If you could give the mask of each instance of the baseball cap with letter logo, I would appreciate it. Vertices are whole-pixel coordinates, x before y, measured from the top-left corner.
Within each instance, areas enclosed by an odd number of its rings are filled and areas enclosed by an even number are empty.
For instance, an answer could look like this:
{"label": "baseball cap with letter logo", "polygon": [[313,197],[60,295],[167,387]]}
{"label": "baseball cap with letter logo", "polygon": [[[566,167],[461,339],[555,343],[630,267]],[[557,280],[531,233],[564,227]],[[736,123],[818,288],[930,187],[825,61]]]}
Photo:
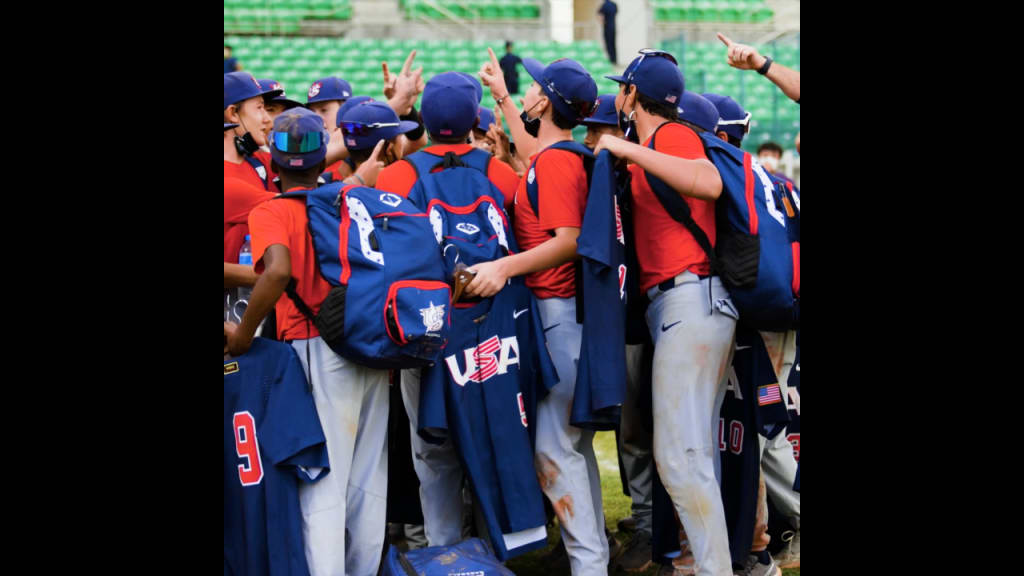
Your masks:
{"label": "baseball cap with letter logo", "polygon": [[639,57],[635,58],[626,69],[622,75],[605,77],[621,84],[634,85],[641,94],[656,101],[677,104],[684,90],[684,79],[674,56],[667,52],[653,49],[641,49]]}

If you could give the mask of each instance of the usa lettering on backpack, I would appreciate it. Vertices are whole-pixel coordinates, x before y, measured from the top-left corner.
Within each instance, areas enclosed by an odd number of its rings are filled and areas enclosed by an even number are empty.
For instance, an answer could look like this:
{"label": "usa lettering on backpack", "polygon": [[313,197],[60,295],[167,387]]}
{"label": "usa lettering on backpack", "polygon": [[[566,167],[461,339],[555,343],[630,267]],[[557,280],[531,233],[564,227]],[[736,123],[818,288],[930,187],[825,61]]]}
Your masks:
{"label": "usa lettering on backpack", "polygon": [[[668,213],[688,229],[711,261],[712,273],[720,275],[745,324],[760,330],[785,331],[799,326],[799,238],[791,236],[791,227],[798,226],[798,201],[785,185],[772,179],[750,154],[708,133],[699,133],[707,157],[719,170],[723,186],[722,193],[716,203],[716,224],[717,244],[713,250],[705,232],[696,224],[684,199],[663,181],[645,171],[652,190]],[[791,216],[786,207],[787,203],[796,206]],[[657,129],[648,146],[654,149]]]}
{"label": "usa lettering on backpack", "polygon": [[518,251],[504,208],[504,195],[487,177],[491,155],[482,150],[474,149],[460,156],[450,151],[441,157],[422,150],[403,159],[412,165],[417,174],[417,181],[408,194],[408,199],[427,214],[434,236],[442,251],[446,278],[452,278],[459,263],[469,266],[481,262],[494,260]]}
{"label": "usa lettering on backpack", "polygon": [[329,347],[340,355],[365,366],[382,369],[423,367],[438,361],[450,329],[451,291],[446,279],[440,252],[427,215],[400,196],[371,188],[344,184],[337,182],[313,189],[282,194],[276,198],[305,197],[309,226],[320,272],[332,287],[317,314],[299,297],[292,282],[286,291],[299,309],[314,324]]}

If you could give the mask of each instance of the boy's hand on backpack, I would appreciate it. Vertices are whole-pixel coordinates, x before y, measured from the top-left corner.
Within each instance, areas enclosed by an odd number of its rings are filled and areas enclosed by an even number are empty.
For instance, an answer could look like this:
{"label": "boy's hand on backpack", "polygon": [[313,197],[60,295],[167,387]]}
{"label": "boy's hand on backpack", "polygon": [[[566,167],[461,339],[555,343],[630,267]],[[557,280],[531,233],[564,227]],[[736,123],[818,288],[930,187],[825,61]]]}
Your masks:
{"label": "boy's hand on backpack", "polygon": [[361,177],[366,186],[372,187],[375,186],[377,178],[381,170],[384,166],[383,162],[378,159],[387,140],[379,140],[372,153],[368,159],[360,165],[355,174]]}
{"label": "boy's hand on backpack", "polygon": [[238,329],[239,325],[232,322],[224,322],[224,334],[226,339],[226,343],[224,353],[229,354],[236,357],[245,354],[251,346],[252,342],[252,338],[245,339]]}
{"label": "boy's hand on backpack", "polygon": [[469,271],[475,273],[475,277],[471,283],[465,288],[465,294],[472,296],[477,296],[483,298],[491,297],[502,289],[508,280],[508,276],[505,272],[500,260],[477,263],[470,268]]}

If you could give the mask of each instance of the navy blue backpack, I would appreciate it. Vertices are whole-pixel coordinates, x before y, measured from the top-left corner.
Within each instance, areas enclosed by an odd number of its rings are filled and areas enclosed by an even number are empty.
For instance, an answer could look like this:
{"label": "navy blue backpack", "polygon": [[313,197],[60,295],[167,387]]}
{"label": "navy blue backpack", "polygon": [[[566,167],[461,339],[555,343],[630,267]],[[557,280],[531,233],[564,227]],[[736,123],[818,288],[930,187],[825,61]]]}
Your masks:
{"label": "navy blue backpack", "polygon": [[484,150],[474,149],[460,156],[450,151],[440,157],[425,151],[416,152],[402,159],[412,164],[418,178],[408,194],[408,199],[427,214],[436,240],[440,244],[445,266],[445,277],[451,278],[459,263],[469,266],[481,262],[494,260],[518,251],[504,208],[504,195],[487,177],[491,155]]}
{"label": "navy blue backpack", "polygon": [[[750,154],[705,131],[700,136],[707,156],[719,171],[723,185],[722,193],[716,203],[716,228],[717,242],[714,250],[705,232],[695,222],[683,197],[661,180],[649,173],[645,173],[652,190],[669,214],[685,226],[708,256],[711,263],[712,273],[720,276],[740,314],[741,321],[758,330],[785,331],[799,326],[799,239],[789,229],[798,226],[798,215],[787,210],[791,196],[783,183],[773,180]],[[654,148],[657,129],[648,146]]]}
{"label": "navy blue backpack", "polygon": [[329,347],[340,355],[365,366],[381,369],[425,367],[437,361],[447,340],[450,327],[451,289],[446,280],[440,252],[426,214],[402,197],[375,189],[336,182],[313,189],[280,194],[277,198],[305,197],[310,232],[320,272],[332,287],[317,314],[298,296],[292,280],[286,291],[299,309],[314,324]]}
{"label": "navy blue backpack", "polygon": [[481,540],[477,538],[471,538],[454,545],[430,547],[403,552],[392,545],[389,549],[383,565],[382,576],[514,576],[513,572],[500,563]]}

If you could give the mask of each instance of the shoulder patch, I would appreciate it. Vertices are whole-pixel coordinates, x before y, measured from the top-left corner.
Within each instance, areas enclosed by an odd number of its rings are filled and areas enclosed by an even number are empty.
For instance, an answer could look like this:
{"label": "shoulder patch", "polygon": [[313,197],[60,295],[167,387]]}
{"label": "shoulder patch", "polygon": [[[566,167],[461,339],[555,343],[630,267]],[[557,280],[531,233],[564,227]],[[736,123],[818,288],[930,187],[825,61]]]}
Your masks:
{"label": "shoulder patch", "polygon": [[232,362],[224,365],[224,374],[226,375],[234,373],[239,371],[239,367],[237,362]]}

